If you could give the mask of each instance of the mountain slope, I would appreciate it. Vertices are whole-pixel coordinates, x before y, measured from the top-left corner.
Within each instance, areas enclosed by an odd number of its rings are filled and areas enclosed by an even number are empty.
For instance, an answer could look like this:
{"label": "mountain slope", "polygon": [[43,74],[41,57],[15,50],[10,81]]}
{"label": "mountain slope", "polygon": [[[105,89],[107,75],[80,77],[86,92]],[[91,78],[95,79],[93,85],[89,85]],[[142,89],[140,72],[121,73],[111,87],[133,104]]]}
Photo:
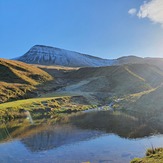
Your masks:
{"label": "mountain slope", "polygon": [[139,63],[143,63],[144,59],[144,58],[139,57],[135,56],[124,56],[117,59],[119,65],[126,64],[130,64]]}
{"label": "mountain slope", "polygon": [[103,100],[107,100],[104,102],[108,103],[107,99],[112,99],[110,98],[115,97],[119,98],[128,95],[133,94],[140,93],[144,91],[148,91],[160,86],[163,81],[163,73],[160,69],[155,66],[150,65],[146,64],[133,64],[129,65],[112,66],[104,67],[93,67],[81,68],[77,70],[70,71],[67,75],[69,80],[67,81],[67,85],[57,90],[57,93],[67,93],[92,97],[96,97],[96,101],[98,99],[101,103]]}
{"label": "mountain slope", "polygon": [[148,64],[156,66],[162,70],[163,70],[163,58],[151,58],[149,57],[143,58],[135,56],[123,56],[125,57],[121,57],[117,59],[117,63],[115,63],[119,65],[130,64]]}
{"label": "mountain slope", "polygon": [[144,114],[147,113],[150,115],[153,115],[149,118],[155,117],[154,116],[158,118],[160,117],[162,118],[160,118],[163,123],[163,99],[162,101],[163,97],[163,84],[161,84],[161,85],[151,91],[150,92],[143,95],[131,105],[129,107],[130,109],[138,112],[143,112]]}
{"label": "mountain slope", "polygon": [[73,67],[88,67],[105,66],[114,64],[115,60],[111,60],[103,59],[96,57],[88,55],[75,52],[57,48],[41,45],[35,45],[26,53],[23,56],[16,58],[16,60],[21,61],[32,64],[51,65],[57,65]]}
{"label": "mountain slope", "polygon": [[92,67],[111,66],[115,65],[134,64],[143,64],[147,63],[159,67],[162,71],[163,69],[163,58],[152,58],[146,57],[148,58],[143,58],[135,56],[125,56],[115,59],[104,59],[85,54],[80,53],[62,49],[43,45],[34,45],[28,52],[21,56],[14,59],[12,60],[16,60],[31,64],[48,65],[57,65],[69,67]]}
{"label": "mountain slope", "polygon": [[48,74],[40,69],[30,65],[28,65],[24,63],[16,61],[12,61],[4,59],[0,59],[0,103],[11,100],[12,99],[22,98],[22,96],[25,96],[27,92],[30,92],[35,89],[35,86],[52,79],[52,77]]}

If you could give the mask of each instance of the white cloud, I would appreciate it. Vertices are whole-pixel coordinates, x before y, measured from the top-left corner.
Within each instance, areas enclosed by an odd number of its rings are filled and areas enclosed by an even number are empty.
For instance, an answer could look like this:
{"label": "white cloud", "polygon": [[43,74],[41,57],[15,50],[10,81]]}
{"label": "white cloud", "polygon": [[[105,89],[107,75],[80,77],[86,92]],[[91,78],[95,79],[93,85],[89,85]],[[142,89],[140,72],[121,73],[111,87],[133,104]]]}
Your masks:
{"label": "white cloud", "polygon": [[[161,24],[162,28],[163,26],[163,0],[147,0],[149,1],[144,1],[144,4],[140,6],[140,8],[138,12],[137,11],[137,15],[138,17],[144,19],[142,18],[147,18],[152,21],[152,22]],[[133,10],[131,9],[129,10],[131,13],[127,12],[130,14],[132,13],[131,11]]]}
{"label": "white cloud", "polygon": [[135,15],[137,12],[136,8],[132,8],[127,12],[131,15]]}

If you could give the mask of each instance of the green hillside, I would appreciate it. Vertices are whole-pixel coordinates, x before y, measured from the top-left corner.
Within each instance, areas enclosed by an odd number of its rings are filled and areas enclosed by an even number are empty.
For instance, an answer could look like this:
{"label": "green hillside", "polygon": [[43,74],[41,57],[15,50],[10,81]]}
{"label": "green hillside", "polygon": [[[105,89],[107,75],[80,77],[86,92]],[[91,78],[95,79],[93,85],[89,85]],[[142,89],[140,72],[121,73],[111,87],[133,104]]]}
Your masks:
{"label": "green hillside", "polygon": [[163,73],[160,69],[155,66],[150,65],[146,64],[130,64],[132,65],[113,66],[105,67],[87,68],[83,68],[69,72],[68,77],[69,75],[69,80],[74,82],[66,86],[64,90],[59,90],[62,92],[80,93],[83,94],[88,93],[92,95],[93,93],[98,99],[98,97],[103,98],[114,96],[121,97],[121,96],[133,94],[151,90],[159,86],[163,81]]}

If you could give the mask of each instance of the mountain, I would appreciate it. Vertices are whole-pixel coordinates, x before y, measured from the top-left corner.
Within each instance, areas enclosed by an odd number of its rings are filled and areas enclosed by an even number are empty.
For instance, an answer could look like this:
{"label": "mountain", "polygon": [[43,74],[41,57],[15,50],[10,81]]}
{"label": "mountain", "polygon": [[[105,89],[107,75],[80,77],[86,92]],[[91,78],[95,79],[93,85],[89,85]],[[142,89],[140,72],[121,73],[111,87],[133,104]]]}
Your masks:
{"label": "mountain", "polygon": [[162,70],[163,70],[163,58],[153,58],[149,57],[143,58],[135,56],[125,56],[121,57],[117,59],[117,63],[118,65],[129,64],[137,64],[135,63],[140,64],[148,64],[156,66]]}
{"label": "mountain", "polygon": [[[144,94],[140,96],[138,100],[137,100],[129,106],[128,105],[128,110],[134,110],[136,112],[140,112],[144,115],[148,115],[150,120],[158,124],[161,124],[162,127],[163,119],[163,88],[163,84],[161,84],[161,85],[152,90],[147,93]],[[158,118],[159,120],[159,121],[157,120]]]}
{"label": "mountain", "polygon": [[35,45],[26,53],[22,56],[14,59],[16,60],[32,64],[49,65],[57,65],[73,67],[92,67],[107,66],[115,64],[118,61],[114,60],[109,60],[96,57],[89,55],[83,54],[76,52],[66,50],[52,47],[48,46],[40,45]]}
{"label": "mountain", "polygon": [[140,63],[143,63],[144,59],[144,58],[139,57],[135,56],[124,56],[119,58],[118,57],[117,62],[119,65],[126,64]]}
{"label": "mountain", "polygon": [[[62,81],[64,78],[63,85],[53,92],[54,83],[51,87],[51,92],[47,91],[47,95],[50,96],[54,94],[59,94],[82,95],[86,97],[93,102],[108,103],[113,97],[120,98],[127,95],[133,94],[137,94],[142,92],[151,90],[159,86],[163,81],[163,73],[160,69],[155,66],[146,64],[130,64],[126,65],[122,65],[102,67],[86,67],[77,69],[69,70],[64,74],[60,71],[63,76],[55,78],[58,81]],[[50,72],[50,71],[44,68],[45,71]],[[57,75],[53,74],[54,78]],[[50,69],[54,72],[56,70]]]}
{"label": "mountain", "polygon": [[70,67],[94,67],[111,66],[116,65],[133,64],[137,63],[138,64],[142,63],[140,64],[146,63],[157,66],[158,67],[162,70],[163,70],[163,58],[152,58],[146,57],[148,58],[143,58],[135,56],[125,56],[115,59],[104,59],[97,57],[72,51],[62,49],[43,45],[34,45],[28,52],[21,56],[13,59],[14,60],[16,60],[31,64],[48,65],[46,66],[52,65],[56,65]]}
{"label": "mountain", "polygon": [[[162,111],[163,87],[162,85],[163,81],[163,71],[157,66],[149,64],[143,63],[124,64],[120,65],[97,67],[89,67],[75,68],[54,66],[38,65],[30,65],[17,61],[10,60],[0,59],[0,103],[14,100],[39,96],[40,97],[66,96],[78,95],[83,96],[92,104],[108,105],[108,104],[112,103],[116,106],[112,107],[124,108],[132,111],[144,113],[148,112],[152,114],[153,112],[157,113],[157,117],[163,116],[162,114],[158,114]],[[133,56],[127,59],[134,61],[138,59]],[[161,66],[161,61],[154,59],[158,62]],[[120,59],[121,61],[126,59],[125,57]],[[45,82],[47,84],[41,84]]]}
{"label": "mountain", "polygon": [[31,94],[33,89],[34,90],[36,85],[42,84],[43,83],[49,80],[52,80],[52,77],[47,73],[40,69],[30,65],[17,61],[13,61],[4,59],[0,59],[0,103],[8,101],[15,99],[19,99],[24,97],[23,96],[29,97],[26,95],[30,92]]}

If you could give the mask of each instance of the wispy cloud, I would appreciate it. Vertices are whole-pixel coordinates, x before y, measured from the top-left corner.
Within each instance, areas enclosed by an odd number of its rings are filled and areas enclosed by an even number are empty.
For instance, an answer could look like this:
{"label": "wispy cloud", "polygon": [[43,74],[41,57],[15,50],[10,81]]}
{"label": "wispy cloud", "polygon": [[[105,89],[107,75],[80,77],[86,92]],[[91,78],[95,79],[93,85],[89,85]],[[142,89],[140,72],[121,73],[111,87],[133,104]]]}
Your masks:
{"label": "wispy cloud", "polygon": [[136,8],[132,8],[127,12],[131,15],[135,15],[137,12]]}
{"label": "wispy cloud", "polygon": [[[134,14],[138,16],[139,18],[144,19],[142,18],[147,18],[152,21],[152,22],[161,24],[162,28],[163,26],[163,0],[152,0],[148,1],[150,0],[146,1],[145,0],[144,4],[141,5],[138,11],[139,12],[134,13],[133,9],[131,9],[127,12],[130,14],[133,13],[132,15]],[[130,13],[129,12],[130,10]]]}

